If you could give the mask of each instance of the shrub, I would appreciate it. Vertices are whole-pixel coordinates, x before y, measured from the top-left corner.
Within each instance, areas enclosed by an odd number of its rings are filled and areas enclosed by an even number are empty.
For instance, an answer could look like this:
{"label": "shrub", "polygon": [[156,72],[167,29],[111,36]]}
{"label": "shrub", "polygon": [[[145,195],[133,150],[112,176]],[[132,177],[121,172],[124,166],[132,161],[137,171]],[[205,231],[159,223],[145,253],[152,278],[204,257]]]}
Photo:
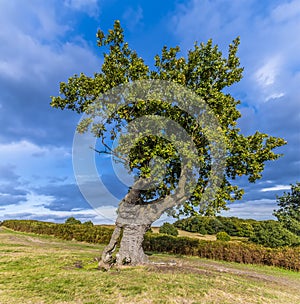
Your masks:
{"label": "shrub", "polygon": [[222,231],[220,233],[219,231],[216,235],[217,240],[224,241],[230,241],[231,238],[230,237],[226,232]]}
{"label": "shrub", "polygon": [[179,235],[178,234],[178,230],[171,224],[166,222],[166,223],[163,224],[159,229],[159,233],[175,236]]}

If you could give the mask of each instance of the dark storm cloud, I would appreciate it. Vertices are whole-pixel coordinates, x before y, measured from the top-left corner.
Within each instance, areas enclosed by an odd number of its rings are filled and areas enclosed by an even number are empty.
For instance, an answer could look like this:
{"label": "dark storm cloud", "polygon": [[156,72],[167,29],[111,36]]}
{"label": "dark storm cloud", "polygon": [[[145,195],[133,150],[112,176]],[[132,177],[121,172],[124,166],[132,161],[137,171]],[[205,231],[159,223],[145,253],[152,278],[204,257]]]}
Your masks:
{"label": "dark storm cloud", "polygon": [[[53,198],[52,202],[42,205],[47,209],[55,211],[66,211],[83,210],[107,206],[117,206],[120,200],[124,197],[129,188],[120,182],[114,174],[104,174],[102,177],[103,184],[99,184],[99,180],[93,181],[88,181],[81,186],[84,191],[83,196],[79,188],[76,184],[66,184],[56,183],[57,179],[46,186],[34,189],[34,192],[40,195],[48,196]],[[113,201],[107,193],[111,193],[115,198]]]}

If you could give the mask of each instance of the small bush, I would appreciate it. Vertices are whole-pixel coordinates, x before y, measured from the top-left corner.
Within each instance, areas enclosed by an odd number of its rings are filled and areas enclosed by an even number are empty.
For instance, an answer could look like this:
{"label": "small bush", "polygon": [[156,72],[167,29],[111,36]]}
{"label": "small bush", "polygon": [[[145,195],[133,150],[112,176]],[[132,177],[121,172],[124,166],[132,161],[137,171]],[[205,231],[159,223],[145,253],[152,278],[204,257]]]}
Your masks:
{"label": "small bush", "polygon": [[159,233],[175,236],[178,236],[178,230],[171,224],[166,222],[166,223],[163,224],[159,229]]}
{"label": "small bush", "polygon": [[220,233],[219,231],[216,235],[217,240],[224,241],[230,241],[231,238],[230,237],[226,232],[222,231]]}

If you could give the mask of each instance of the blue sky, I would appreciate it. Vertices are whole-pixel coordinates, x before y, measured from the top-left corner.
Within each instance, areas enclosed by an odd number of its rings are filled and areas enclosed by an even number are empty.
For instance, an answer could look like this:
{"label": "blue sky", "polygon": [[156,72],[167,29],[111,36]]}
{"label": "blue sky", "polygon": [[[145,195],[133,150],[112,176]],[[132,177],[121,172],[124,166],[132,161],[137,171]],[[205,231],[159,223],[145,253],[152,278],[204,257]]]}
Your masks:
{"label": "blue sky", "polygon": [[[257,130],[287,139],[288,145],[276,150],[285,156],[275,162],[268,162],[262,179],[253,184],[248,184],[243,180],[238,181],[245,189],[246,193],[243,199],[230,205],[231,210],[223,215],[262,219],[272,218],[272,212],[276,205],[276,196],[288,190],[290,184],[300,180],[300,38],[300,1],[270,0],[245,0],[137,1],[55,0],[43,1],[33,0],[23,1],[0,1],[0,175],[0,220],[11,218],[44,220],[61,222],[70,216],[99,223],[114,223],[116,203],[108,200],[95,211],[84,199],[75,182],[72,165],[72,143],[76,125],[80,117],[75,113],[53,109],[49,105],[51,95],[58,95],[59,81],[66,81],[69,76],[82,72],[91,75],[100,69],[102,61],[102,50],[96,47],[96,32],[99,27],[106,30],[112,26],[115,19],[120,19],[128,42],[149,65],[153,64],[153,58],[161,49],[163,45],[172,46],[179,45],[184,55],[193,45],[194,41],[205,42],[210,38],[226,53],[228,44],[237,36],[242,37],[238,55],[244,68],[244,79],[230,89],[230,93],[242,102],[240,107],[243,117],[238,121],[243,133],[249,134]],[[122,197],[125,188],[118,187],[109,161],[103,160],[98,169],[108,188],[113,188],[117,197]]]}

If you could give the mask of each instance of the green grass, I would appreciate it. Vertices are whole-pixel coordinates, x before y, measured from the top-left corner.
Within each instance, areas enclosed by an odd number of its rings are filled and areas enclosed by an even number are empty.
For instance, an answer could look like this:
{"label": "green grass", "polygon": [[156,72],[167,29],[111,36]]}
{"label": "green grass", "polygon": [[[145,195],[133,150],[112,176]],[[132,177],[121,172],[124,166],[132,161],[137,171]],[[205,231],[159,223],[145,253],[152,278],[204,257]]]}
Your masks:
{"label": "green grass", "polygon": [[95,258],[100,256],[103,246],[71,241],[62,241],[49,236],[37,236],[33,234],[16,232],[0,227],[0,304],[13,303],[19,304],[36,303],[106,303],[224,303],[300,303],[299,291],[300,287],[300,274],[298,273],[273,267],[245,265],[207,260],[194,257],[185,257],[162,254],[151,255],[150,259],[154,264],[141,267],[125,267],[104,272],[98,270]]}

